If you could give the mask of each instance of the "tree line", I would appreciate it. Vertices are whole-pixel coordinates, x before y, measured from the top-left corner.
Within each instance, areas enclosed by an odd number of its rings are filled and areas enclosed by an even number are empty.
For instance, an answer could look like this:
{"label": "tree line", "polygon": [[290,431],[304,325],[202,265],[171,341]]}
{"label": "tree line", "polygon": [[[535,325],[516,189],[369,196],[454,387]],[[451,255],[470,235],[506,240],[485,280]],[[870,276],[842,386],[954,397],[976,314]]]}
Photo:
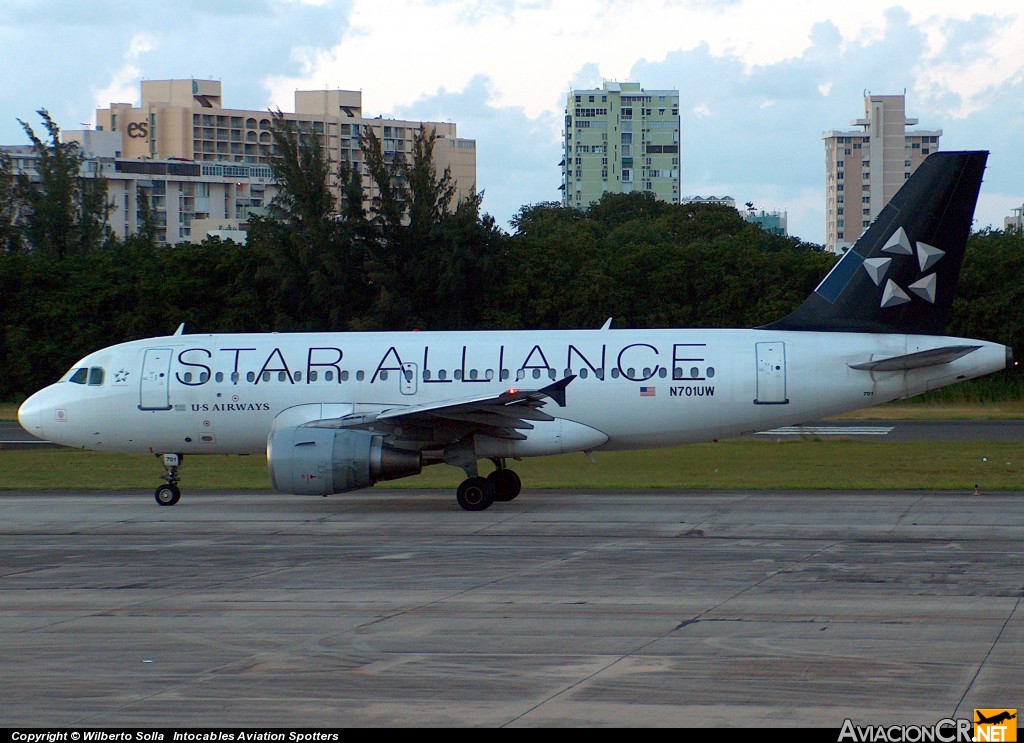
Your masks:
{"label": "tree line", "polygon": [[[149,206],[141,199],[139,233],[121,240],[107,228],[106,185],[102,177],[82,178],[80,151],[60,141],[58,126],[41,110],[47,134],[39,138],[28,124],[22,124],[39,156],[39,177],[33,181],[15,172],[8,157],[0,157],[0,399],[16,400],[52,381],[86,353],[117,342],[168,333],[185,321],[188,332],[563,328],[597,328],[612,316],[616,327],[752,327],[781,317],[801,303],[835,261],[822,247],[766,233],[726,206],[704,204],[671,206],[646,193],[607,194],[586,212],[548,202],[522,206],[506,233],[481,208],[481,192],[459,200],[451,174],[434,167],[434,135],[420,130],[409,156],[384,154],[379,140],[368,129],[361,142],[362,163],[331,163],[316,139],[275,114],[273,171],[280,191],[266,215],[252,218],[247,246],[211,237],[201,244],[156,245]],[[1016,279],[1024,268],[1024,239],[1019,232],[986,231],[972,235],[949,333],[1024,347],[1024,289]],[[375,197],[365,209],[362,167],[369,173]]]}

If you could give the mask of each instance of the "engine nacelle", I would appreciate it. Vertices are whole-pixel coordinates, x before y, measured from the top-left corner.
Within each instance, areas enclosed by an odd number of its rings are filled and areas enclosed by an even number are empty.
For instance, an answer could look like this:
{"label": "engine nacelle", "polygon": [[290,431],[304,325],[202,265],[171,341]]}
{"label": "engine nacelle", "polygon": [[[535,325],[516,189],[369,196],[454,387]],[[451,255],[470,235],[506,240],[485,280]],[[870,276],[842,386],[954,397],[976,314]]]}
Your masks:
{"label": "engine nacelle", "polygon": [[421,452],[396,448],[384,443],[382,435],[364,431],[294,426],[274,430],[268,438],[267,447],[268,466],[273,487],[280,492],[308,495],[324,495],[350,491],[370,486],[376,482],[419,474],[422,468]]}

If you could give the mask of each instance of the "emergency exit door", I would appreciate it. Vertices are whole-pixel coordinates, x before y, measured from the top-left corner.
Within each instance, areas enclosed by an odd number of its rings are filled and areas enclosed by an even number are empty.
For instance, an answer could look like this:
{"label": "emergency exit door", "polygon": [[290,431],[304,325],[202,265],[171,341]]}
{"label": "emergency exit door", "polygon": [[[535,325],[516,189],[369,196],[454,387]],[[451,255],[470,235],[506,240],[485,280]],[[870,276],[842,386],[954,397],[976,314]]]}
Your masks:
{"label": "emergency exit door", "polygon": [[786,371],[785,346],[783,342],[763,342],[756,343],[757,373],[757,382],[755,404],[787,404]]}

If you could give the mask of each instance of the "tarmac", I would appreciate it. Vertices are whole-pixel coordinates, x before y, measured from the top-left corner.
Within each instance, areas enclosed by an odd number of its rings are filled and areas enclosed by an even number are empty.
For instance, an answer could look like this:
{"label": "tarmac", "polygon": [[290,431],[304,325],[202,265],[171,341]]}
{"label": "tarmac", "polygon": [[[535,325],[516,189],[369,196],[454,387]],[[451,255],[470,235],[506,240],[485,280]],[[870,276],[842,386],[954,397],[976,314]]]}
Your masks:
{"label": "tarmac", "polygon": [[463,512],[449,492],[365,492],[322,499],[264,493],[186,493],[177,507],[159,508],[149,493],[3,492],[0,500],[0,724],[7,727],[276,727],[585,726],[814,727],[838,730],[848,717],[856,725],[932,725],[944,718],[972,718],[974,708],[1024,707],[1019,671],[1024,652],[1024,493],[906,492],[524,492],[517,500],[477,513]]}

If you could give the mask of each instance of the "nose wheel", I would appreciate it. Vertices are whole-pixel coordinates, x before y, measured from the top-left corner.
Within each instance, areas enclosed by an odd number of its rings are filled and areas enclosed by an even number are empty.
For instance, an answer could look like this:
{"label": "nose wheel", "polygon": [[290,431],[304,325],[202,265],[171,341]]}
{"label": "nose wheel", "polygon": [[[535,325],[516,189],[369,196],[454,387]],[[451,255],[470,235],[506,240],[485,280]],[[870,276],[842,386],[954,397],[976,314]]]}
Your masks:
{"label": "nose wheel", "polygon": [[175,484],[166,484],[158,487],[155,491],[154,496],[157,504],[161,506],[170,506],[174,505],[179,501],[181,496],[180,490]]}
{"label": "nose wheel", "polygon": [[164,474],[159,476],[166,481],[166,485],[158,486],[154,492],[154,499],[159,506],[173,506],[179,502],[181,494],[178,484],[179,480],[178,469],[183,459],[183,455],[177,454],[163,454],[162,458],[165,470]]}

